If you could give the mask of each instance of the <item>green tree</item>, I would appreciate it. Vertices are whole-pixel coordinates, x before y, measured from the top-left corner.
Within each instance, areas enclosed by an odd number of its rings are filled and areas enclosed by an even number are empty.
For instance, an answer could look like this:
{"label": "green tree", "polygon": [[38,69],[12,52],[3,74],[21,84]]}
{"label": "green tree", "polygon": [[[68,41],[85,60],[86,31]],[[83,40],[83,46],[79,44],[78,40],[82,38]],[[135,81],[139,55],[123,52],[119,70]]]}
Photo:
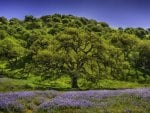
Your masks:
{"label": "green tree", "polygon": [[12,25],[21,24],[21,21],[18,19],[16,18],[12,18],[9,20],[9,24]]}
{"label": "green tree", "polygon": [[87,74],[88,71],[86,67],[87,67],[89,61],[95,57],[93,56],[92,56],[95,50],[95,42],[99,42],[100,40],[98,37],[90,33],[87,33],[81,30],[80,32],[78,29],[72,28],[68,28],[63,32],[58,34],[54,40],[52,42],[55,44],[49,49],[51,50],[47,50],[39,51],[39,52],[36,57],[35,55],[36,62],[38,62],[40,67],[45,68],[44,72],[45,71],[46,73],[48,69],[48,73],[52,71],[54,72],[58,72],[59,76],[60,74],[64,75],[65,74],[70,76],[72,82],[71,83],[72,88],[78,88],[78,83],[77,85],[78,78],[85,74]]}
{"label": "green tree", "polygon": [[8,22],[7,18],[6,18],[2,16],[1,18],[0,16],[0,24],[8,24]]}
{"label": "green tree", "polygon": [[8,36],[7,32],[4,30],[0,30],[0,40],[1,40]]}
{"label": "green tree", "polygon": [[17,60],[24,56],[26,51],[26,49],[21,45],[20,41],[17,40],[11,37],[8,37],[0,41],[0,56],[1,56],[0,58],[4,60],[8,61],[10,69],[11,67],[11,70],[14,66],[13,64],[17,62]]}
{"label": "green tree", "polygon": [[139,58],[139,62],[137,62],[137,64],[142,72],[143,72],[144,77],[147,77],[145,76],[150,75],[150,41],[148,40],[144,41],[140,44]]}
{"label": "green tree", "polygon": [[32,15],[26,15],[24,21],[27,22],[32,22],[36,20]]}

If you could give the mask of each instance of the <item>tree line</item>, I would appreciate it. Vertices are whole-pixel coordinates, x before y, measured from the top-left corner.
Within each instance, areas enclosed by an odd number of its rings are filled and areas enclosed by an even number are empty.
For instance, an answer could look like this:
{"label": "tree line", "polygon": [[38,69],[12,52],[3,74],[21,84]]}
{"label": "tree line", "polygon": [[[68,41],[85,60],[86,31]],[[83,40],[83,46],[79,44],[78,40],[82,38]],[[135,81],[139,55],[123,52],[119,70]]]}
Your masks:
{"label": "tree line", "polygon": [[55,14],[53,15],[48,15],[36,18],[31,15],[25,16],[24,20],[20,20],[16,18],[8,19],[4,17],[0,17],[0,76],[8,76],[6,77],[25,79],[33,75],[40,76],[42,80],[47,79],[56,79],[62,76],[68,76],[71,80],[71,84],[72,88],[78,88],[78,79],[82,78],[85,80],[90,81],[94,83],[101,79],[111,79],[129,81],[150,82],[150,29],[136,28],[121,28],[115,29],[110,27],[107,23],[103,22],[98,22],[95,20],[90,20],[83,17],[78,17],[71,15],[65,15]]}

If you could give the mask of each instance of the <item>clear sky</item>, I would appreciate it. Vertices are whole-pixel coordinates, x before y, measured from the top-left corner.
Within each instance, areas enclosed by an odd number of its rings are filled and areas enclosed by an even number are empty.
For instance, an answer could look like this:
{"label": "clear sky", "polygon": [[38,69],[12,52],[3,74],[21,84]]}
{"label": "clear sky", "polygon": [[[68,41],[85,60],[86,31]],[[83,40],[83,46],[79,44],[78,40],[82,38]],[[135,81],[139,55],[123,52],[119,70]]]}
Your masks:
{"label": "clear sky", "polygon": [[36,17],[39,17],[43,15],[47,15],[56,13],[65,14],[72,14],[72,15],[85,17],[91,19],[95,19],[98,21],[103,21],[107,22],[110,26],[115,27],[139,27],[150,28],[150,0],[0,0],[0,16],[4,16],[10,19],[10,18],[15,17],[21,19],[23,19],[25,15],[32,15]]}

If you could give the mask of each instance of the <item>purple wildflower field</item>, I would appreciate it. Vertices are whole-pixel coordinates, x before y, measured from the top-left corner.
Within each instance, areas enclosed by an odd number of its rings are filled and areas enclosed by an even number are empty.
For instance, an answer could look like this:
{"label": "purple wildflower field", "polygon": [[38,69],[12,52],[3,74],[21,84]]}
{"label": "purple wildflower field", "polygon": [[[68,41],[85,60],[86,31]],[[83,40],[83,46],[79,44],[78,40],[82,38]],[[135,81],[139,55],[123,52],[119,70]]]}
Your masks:
{"label": "purple wildflower field", "polygon": [[100,101],[105,98],[110,97],[122,95],[135,95],[143,99],[148,100],[150,101],[150,89],[148,88],[144,88],[142,89],[135,89],[115,90],[99,90],[79,91],[72,91],[62,92],[53,90],[45,91],[32,91],[18,92],[14,92],[4,93],[0,94],[0,113],[26,113],[26,110],[31,110],[36,112],[37,111],[42,111],[40,110],[47,112],[54,109],[67,108],[82,108],[97,107],[101,107],[106,105],[105,101],[104,103],[100,102]]}

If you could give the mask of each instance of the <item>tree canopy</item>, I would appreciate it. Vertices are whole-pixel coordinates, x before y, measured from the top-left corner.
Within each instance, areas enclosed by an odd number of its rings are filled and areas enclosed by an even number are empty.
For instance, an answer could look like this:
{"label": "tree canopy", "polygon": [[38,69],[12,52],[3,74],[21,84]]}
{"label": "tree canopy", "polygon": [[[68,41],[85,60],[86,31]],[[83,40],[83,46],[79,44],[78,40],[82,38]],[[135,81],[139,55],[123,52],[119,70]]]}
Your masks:
{"label": "tree canopy", "polygon": [[0,74],[4,76],[8,76],[14,78],[16,77],[21,78],[25,75],[30,75],[41,76],[42,79],[56,79],[62,76],[68,76],[71,80],[71,84],[72,88],[78,88],[78,80],[81,78],[95,83],[101,79],[112,79],[129,81],[148,82],[150,81],[150,30],[141,28],[121,28],[115,29],[110,27],[107,23],[103,22],[98,22],[95,20],[90,20],[83,17],[76,17],[72,15],[65,15],[55,14],[53,15],[46,15],[39,18],[34,17],[30,15],[25,16],[24,20],[20,20],[16,18],[8,19],[4,17],[0,17]]}

